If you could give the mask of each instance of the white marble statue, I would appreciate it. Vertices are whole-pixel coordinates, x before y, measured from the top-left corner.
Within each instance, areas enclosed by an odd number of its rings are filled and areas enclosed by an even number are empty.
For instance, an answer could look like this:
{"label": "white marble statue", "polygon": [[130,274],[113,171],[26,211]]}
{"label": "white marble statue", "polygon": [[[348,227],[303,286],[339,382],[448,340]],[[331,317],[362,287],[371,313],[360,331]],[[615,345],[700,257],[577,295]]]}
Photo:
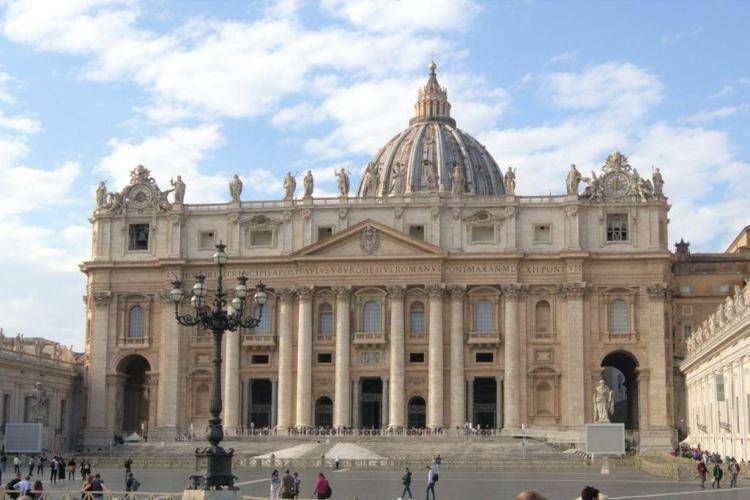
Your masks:
{"label": "white marble statue", "polygon": [[342,198],[347,198],[349,193],[350,185],[349,175],[343,167],[336,172],[337,184],[339,192],[339,196]]}
{"label": "white marble statue", "polygon": [[582,179],[582,175],[577,169],[576,164],[571,164],[570,169],[567,175],[566,180],[566,190],[568,195],[577,195],[579,185]]}
{"label": "white marble statue", "polygon": [[377,168],[374,163],[370,162],[366,168],[363,181],[362,196],[365,197],[375,196],[376,194],[379,177],[378,173]]}
{"label": "white marble statue", "polygon": [[439,182],[437,169],[435,165],[428,160],[424,160],[423,163],[425,170],[427,186],[429,191],[433,192],[437,192],[439,188]]}
{"label": "white marble statue", "polygon": [[186,185],[182,180],[179,174],[175,180],[169,180],[173,188],[174,203],[178,204],[182,204],[184,202],[184,198],[186,189]]}
{"label": "white marble statue", "polygon": [[451,172],[452,190],[452,194],[455,196],[459,196],[463,194],[465,190],[465,180],[458,164],[454,162],[453,167]]}
{"label": "white marble statue", "polygon": [[395,163],[391,172],[391,180],[389,190],[389,194],[400,195],[398,194],[403,194],[403,185],[405,170],[400,162]]}
{"label": "white marble statue", "polygon": [[283,187],[285,191],[284,201],[289,201],[293,200],[294,195],[296,188],[296,181],[293,175],[289,172],[288,172],[283,182]]}
{"label": "white marble statue", "polygon": [[32,401],[30,415],[30,421],[37,423],[48,424],[49,412],[49,398],[46,391],[40,382],[36,382],[35,387],[35,391],[32,397]]}
{"label": "white marble statue", "polygon": [[595,389],[594,396],[594,423],[610,423],[610,418],[614,410],[614,402],[613,391],[609,388],[604,380],[600,379]]}
{"label": "white marble statue", "polygon": [[663,189],[664,181],[661,173],[659,168],[656,168],[652,175],[653,191],[655,196],[663,196]]}
{"label": "white marble statue", "polygon": [[311,170],[308,170],[303,179],[303,198],[312,198],[314,186],[314,182],[313,177]]}
{"label": "white marble statue", "polygon": [[232,201],[238,201],[239,203],[243,187],[243,183],[239,178],[237,174],[235,174],[232,180],[229,185],[229,188]]}
{"label": "white marble statue", "polygon": [[516,175],[515,171],[512,167],[508,167],[508,168],[504,176],[505,190],[507,195],[515,195],[516,181]]}
{"label": "white marble statue", "polygon": [[97,208],[104,208],[107,203],[107,193],[105,181],[101,181],[98,186],[96,192],[96,204]]}

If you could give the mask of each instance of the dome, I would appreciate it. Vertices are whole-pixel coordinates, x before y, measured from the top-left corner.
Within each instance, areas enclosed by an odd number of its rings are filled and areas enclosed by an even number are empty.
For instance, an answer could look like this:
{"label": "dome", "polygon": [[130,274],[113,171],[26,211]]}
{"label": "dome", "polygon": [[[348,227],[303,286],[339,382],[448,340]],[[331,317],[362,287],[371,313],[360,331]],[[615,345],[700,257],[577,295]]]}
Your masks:
{"label": "dome", "polygon": [[447,90],[439,85],[435,72],[436,66],[434,62],[429,66],[430,74],[426,85],[419,90],[414,117],[410,120],[408,128],[395,136],[381,148],[364,170],[358,190],[358,197],[379,197],[420,193],[448,192],[457,195],[505,195],[502,173],[489,152],[472,136],[457,128],[455,120],[450,117],[451,106],[447,98]]}

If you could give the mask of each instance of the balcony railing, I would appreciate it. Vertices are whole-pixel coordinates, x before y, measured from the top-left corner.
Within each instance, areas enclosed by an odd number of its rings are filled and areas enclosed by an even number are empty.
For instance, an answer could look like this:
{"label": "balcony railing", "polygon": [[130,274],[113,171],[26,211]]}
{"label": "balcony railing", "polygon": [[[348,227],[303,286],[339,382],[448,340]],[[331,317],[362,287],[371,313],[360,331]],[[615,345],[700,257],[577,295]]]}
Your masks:
{"label": "balcony railing", "polygon": [[242,338],[242,345],[251,349],[273,349],[276,345],[276,336],[272,334],[244,334]]}
{"label": "balcony railing", "polygon": [[386,334],[382,331],[377,332],[355,332],[353,340],[354,345],[382,345],[386,344]]}
{"label": "balcony railing", "polygon": [[500,333],[501,332],[495,331],[493,332],[469,332],[467,341],[469,345],[492,346],[501,344],[502,341]]}
{"label": "balcony railing", "polygon": [[119,345],[130,347],[148,347],[150,344],[150,340],[148,336],[144,336],[142,337],[121,337],[119,340]]}
{"label": "balcony railing", "polygon": [[335,336],[332,334],[320,334],[316,335],[316,343],[319,344],[333,344],[335,340]]}

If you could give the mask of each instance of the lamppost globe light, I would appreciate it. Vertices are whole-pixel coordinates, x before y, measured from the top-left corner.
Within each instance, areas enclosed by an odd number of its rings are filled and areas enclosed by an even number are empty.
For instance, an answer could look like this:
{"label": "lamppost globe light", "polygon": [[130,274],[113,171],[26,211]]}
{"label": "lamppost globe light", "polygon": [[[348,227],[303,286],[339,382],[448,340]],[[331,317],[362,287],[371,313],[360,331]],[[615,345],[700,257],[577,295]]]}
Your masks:
{"label": "lamppost globe light", "polygon": [[213,255],[213,262],[218,265],[222,266],[226,264],[228,260],[228,256],[225,251],[226,246],[222,243],[218,243],[220,244],[216,245],[217,251]]}
{"label": "lamppost globe light", "polygon": [[260,281],[256,287],[256,292],[254,296],[255,303],[261,306],[265,305],[267,301],[267,294],[265,285]]}
{"label": "lamppost globe light", "polygon": [[176,287],[171,290],[169,294],[170,298],[173,302],[177,303],[181,302],[184,296],[184,293],[182,289],[178,287]]}
{"label": "lamppost globe light", "polygon": [[191,298],[191,303],[194,308],[199,309],[203,307],[204,302],[202,298],[202,297],[195,295]]}
{"label": "lamppost globe light", "polygon": [[243,300],[238,297],[236,297],[231,301],[231,305],[235,312],[238,313],[243,309]]}
{"label": "lamppost globe light", "polygon": [[235,286],[235,296],[241,299],[244,299],[247,295],[247,286],[243,284],[242,284]]}
{"label": "lamppost globe light", "polygon": [[196,276],[196,281],[194,285],[192,290],[194,296],[200,297],[204,297],[207,293],[207,287],[204,281],[206,276],[199,272]]}

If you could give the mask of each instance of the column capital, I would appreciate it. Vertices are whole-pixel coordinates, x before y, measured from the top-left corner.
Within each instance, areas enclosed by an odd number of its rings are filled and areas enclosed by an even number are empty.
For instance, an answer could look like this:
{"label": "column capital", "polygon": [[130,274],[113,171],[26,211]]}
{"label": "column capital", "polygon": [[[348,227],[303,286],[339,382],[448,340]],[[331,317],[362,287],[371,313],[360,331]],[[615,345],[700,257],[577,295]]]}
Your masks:
{"label": "column capital", "polygon": [[394,285],[386,287],[388,295],[393,299],[403,299],[405,294],[406,290],[405,286],[401,285]]}
{"label": "column capital", "polygon": [[656,284],[647,285],[646,289],[650,299],[655,300],[662,300],[666,297],[667,287],[665,283],[654,283]]}
{"label": "column capital", "polygon": [[451,298],[455,300],[459,300],[463,299],[465,295],[467,290],[466,286],[462,285],[452,285],[448,287],[448,292]]}
{"label": "column capital", "polygon": [[575,299],[579,299],[583,297],[590,289],[585,282],[571,282],[567,283],[564,283],[559,286],[559,294],[562,298]]}
{"label": "column capital", "polygon": [[506,284],[501,287],[503,294],[510,298],[515,299],[519,298],[524,295],[528,292],[528,286],[520,283],[509,283],[511,284]]}
{"label": "column capital", "polygon": [[430,298],[442,298],[445,292],[445,285],[441,283],[435,284],[428,284],[424,286]]}
{"label": "column capital", "polygon": [[351,295],[352,291],[352,287],[348,285],[339,285],[331,287],[332,289],[338,299],[349,299]]}
{"label": "column capital", "polygon": [[293,299],[295,291],[293,288],[282,288],[274,290],[275,294],[281,299],[281,301],[289,303]]}
{"label": "column capital", "polygon": [[650,374],[650,369],[644,368],[639,368],[635,370],[635,374],[638,382],[645,382],[649,380]]}
{"label": "column capital", "polygon": [[295,291],[301,301],[308,301],[312,299],[314,292],[314,287],[297,287]]}

